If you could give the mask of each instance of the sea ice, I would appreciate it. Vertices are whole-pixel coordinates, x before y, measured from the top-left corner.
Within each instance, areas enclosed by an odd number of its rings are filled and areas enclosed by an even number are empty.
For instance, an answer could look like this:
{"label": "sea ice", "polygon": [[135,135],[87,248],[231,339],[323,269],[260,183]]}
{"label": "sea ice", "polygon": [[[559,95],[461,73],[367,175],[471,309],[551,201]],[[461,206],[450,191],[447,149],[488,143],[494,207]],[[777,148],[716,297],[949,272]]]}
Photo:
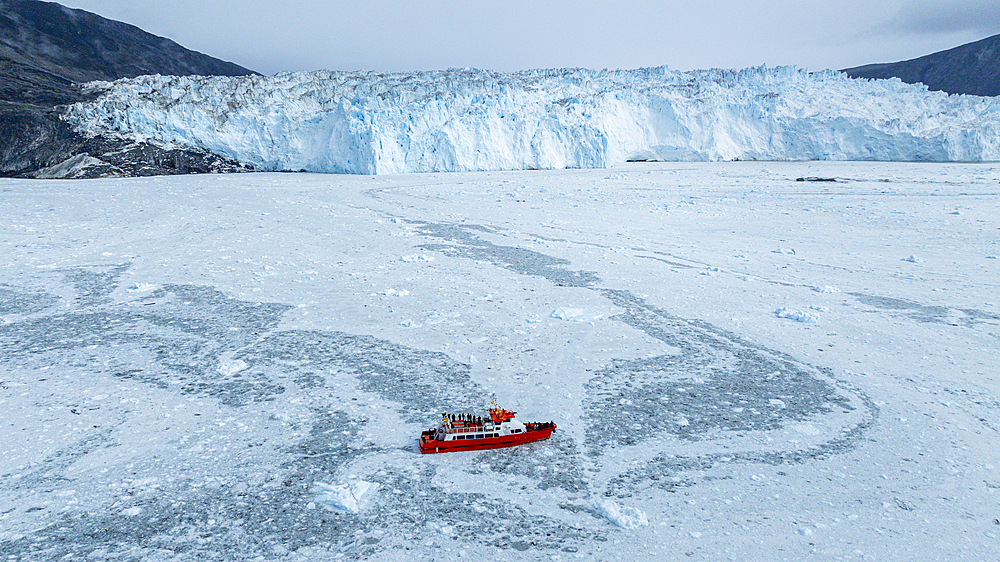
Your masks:
{"label": "sea ice", "polygon": [[[372,176],[296,174],[203,175],[76,182],[0,179],[0,246],[6,249],[0,275],[0,552],[22,561],[102,558],[309,559],[415,560],[467,556],[490,559],[626,559],[642,562],[687,555],[720,561],[747,551],[762,559],[805,559],[848,542],[874,559],[938,560],[995,558],[995,505],[984,499],[997,484],[997,319],[997,246],[999,165],[808,162],[762,163],[648,163],[622,165],[626,178],[605,181],[608,169]],[[415,438],[444,412],[484,413],[493,392],[523,420],[564,420],[550,439],[521,447],[421,456]],[[775,322],[777,307],[823,315],[818,325]],[[521,205],[496,195],[532,196],[545,187],[553,202]],[[851,178],[848,184],[794,184],[796,176]],[[396,217],[417,234],[394,238]],[[407,255],[433,256],[431,263],[398,262]],[[796,248],[799,257],[770,253],[778,246]],[[927,260],[918,266],[898,260],[913,253]],[[594,326],[575,319],[605,312]],[[129,293],[140,280],[156,290]],[[391,288],[411,295],[377,294]]]}

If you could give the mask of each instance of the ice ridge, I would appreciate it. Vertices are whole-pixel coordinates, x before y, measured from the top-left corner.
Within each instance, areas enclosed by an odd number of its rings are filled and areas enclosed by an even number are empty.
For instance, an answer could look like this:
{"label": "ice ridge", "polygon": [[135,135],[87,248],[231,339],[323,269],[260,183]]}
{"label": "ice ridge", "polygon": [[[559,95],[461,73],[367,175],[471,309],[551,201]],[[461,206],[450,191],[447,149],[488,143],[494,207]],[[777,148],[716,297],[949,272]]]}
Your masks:
{"label": "ice ridge", "polygon": [[949,95],[893,80],[852,79],[833,70],[813,73],[792,67],[677,72],[664,67],[623,71],[564,69],[504,73],[473,69],[401,73],[323,71],[246,77],[200,77],[148,76],[86,85],[100,97],[70,106],[64,116],[78,132],[153,143],[159,146],[200,148],[262,169],[365,174],[455,171],[606,167],[631,160],[687,161],[760,160],[1000,161],[1000,98]]}

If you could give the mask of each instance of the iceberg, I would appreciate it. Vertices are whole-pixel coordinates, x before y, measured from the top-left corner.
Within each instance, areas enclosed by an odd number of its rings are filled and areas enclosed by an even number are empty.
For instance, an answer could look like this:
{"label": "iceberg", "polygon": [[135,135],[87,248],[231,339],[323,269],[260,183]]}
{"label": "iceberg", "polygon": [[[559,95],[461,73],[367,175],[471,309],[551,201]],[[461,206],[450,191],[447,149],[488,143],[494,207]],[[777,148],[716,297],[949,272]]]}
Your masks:
{"label": "iceberg", "polygon": [[356,174],[610,167],[627,161],[828,160],[897,161],[1000,161],[1000,98],[950,95],[897,80],[854,79],[835,71],[810,72],[793,67],[678,72],[663,67],[632,70],[555,69],[505,73],[474,69],[397,73],[321,71],[245,77],[147,76],[85,85],[97,98],[69,106],[63,116],[78,132],[152,143],[160,147],[201,149],[270,171],[283,170]]}

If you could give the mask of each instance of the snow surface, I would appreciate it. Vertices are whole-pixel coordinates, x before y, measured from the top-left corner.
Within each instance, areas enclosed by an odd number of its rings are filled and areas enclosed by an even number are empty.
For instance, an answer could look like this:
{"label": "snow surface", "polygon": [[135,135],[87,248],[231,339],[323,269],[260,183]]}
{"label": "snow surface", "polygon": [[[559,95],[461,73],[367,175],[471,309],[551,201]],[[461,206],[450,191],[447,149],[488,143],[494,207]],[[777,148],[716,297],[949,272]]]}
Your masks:
{"label": "snow surface", "polygon": [[71,105],[65,117],[80,131],[90,135],[103,134],[166,146],[205,149],[261,169],[366,174],[448,171],[581,168],[611,167],[630,160],[685,161],[765,160],[1000,161],[1000,98],[948,95],[901,82],[856,80],[832,71],[813,73],[791,67],[679,72],[658,68],[626,71],[538,70],[507,74],[473,69],[408,73],[338,72],[287,73],[268,77],[188,77],[150,76],[89,84],[89,88],[102,94],[98,100]]}
{"label": "snow surface", "polygon": [[[985,164],[770,163],[631,163],[615,169],[360,176],[257,174],[86,180],[0,180],[0,558],[7,560],[595,560],[995,560],[1000,538],[1000,389],[996,367],[1000,360],[1000,166]],[[420,456],[415,438],[447,412],[483,413],[492,393],[521,419],[559,423],[551,439],[511,449]],[[817,315],[816,322],[798,322],[774,313],[781,309]],[[806,176],[840,178],[839,182],[796,182]]]}

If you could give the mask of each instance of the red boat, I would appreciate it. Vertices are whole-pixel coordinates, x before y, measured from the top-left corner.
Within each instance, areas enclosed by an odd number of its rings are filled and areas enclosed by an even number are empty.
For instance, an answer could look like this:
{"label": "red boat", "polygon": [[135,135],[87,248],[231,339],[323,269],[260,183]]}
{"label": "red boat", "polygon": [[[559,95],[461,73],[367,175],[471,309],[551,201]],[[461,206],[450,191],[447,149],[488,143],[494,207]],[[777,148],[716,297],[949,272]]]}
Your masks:
{"label": "red boat", "polygon": [[419,444],[421,454],[479,450],[513,446],[549,438],[556,425],[552,422],[536,422],[522,423],[514,418],[516,413],[498,407],[494,400],[488,419],[469,415],[455,415],[443,414],[442,424],[421,433]]}

